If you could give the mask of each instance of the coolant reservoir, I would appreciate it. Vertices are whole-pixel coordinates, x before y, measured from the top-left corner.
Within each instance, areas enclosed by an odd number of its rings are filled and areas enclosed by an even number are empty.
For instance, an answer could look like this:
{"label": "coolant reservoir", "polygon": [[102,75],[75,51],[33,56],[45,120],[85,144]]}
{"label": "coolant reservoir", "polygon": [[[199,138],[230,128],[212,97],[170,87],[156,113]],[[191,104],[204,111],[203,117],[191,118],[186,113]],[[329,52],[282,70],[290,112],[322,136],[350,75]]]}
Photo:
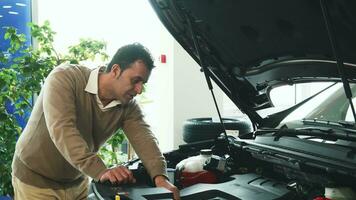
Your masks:
{"label": "coolant reservoir", "polygon": [[209,160],[211,158],[212,154],[212,153],[211,149],[203,149],[201,150],[200,151],[200,155],[190,157],[179,162],[176,167],[179,170],[183,172],[187,172],[192,173],[204,171],[203,167],[204,167],[205,162]]}
{"label": "coolant reservoir", "polygon": [[217,181],[217,177],[215,173],[211,171],[208,171],[203,169],[205,164],[212,156],[212,151],[209,149],[204,149],[200,151],[200,155],[194,156],[188,158],[183,160],[177,164],[176,168],[179,173],[177,178],[179,183],[183,188],[186,187],[199,183],[216,183]]}
{"label": "coolant reservoir", "polygon": [[351,188],[345,187],[337,187],[333,188],[325,188],[325,197],[329,198],[333,200],[354,200],[356,198],[356,194]]}

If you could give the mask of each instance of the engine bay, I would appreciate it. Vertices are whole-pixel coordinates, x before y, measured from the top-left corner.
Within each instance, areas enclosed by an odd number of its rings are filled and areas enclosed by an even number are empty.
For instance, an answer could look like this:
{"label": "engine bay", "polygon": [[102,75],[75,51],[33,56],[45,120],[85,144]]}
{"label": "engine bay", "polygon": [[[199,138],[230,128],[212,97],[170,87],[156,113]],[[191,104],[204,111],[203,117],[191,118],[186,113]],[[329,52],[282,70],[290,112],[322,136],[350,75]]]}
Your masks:
{"label": "engine bay", "polygon": [[[180,189],[181,199],[256,199],[303,199],[308,200],[321,199],[336,199],[340,197],[347,199],[353,199],[355,194],[356,170],[356,160],[354,156],[355,152],[352,144],[348,146],[323,143],[288,136],[279,137],[268,135],[261,135],[251,139],[238,139],[231,137],[227,139],[222,136],[215,140],[209,140],[181,145],[178,149],[164,154],[167,161],[169,179]],[[114,199],[117,194],[122,199],[172,199],[172,193],[162,188],[155,188],[139,159],[128,162],[127,166],[134,174],[137,180],[137,184],[116,186],[109,183],[91,183],[92,196],[98,199]],[[188,177],[183,175],[176,165],[181,161],[198,155],[202,149],[210,149],[215,159],[211,159],[210,162],[205,163],[204,171],[210,171],[211,175],[201,174]],[[225,162],[219,162],[220,158]]]}

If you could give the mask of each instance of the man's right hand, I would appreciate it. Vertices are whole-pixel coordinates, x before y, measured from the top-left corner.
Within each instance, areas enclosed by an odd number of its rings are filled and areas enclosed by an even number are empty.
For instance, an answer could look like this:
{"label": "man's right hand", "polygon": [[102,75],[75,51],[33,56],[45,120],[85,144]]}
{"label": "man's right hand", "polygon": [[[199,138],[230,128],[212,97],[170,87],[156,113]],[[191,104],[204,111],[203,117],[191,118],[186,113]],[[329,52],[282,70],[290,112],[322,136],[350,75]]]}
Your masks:
{"label": "man's right hand", "polygon": [[124,166],[119,166],[117,167],[108,169],[101,174],[100,177],[100,181],[103,182],[107,180],[109,181],[113,184],[118,184],[135,183],[136,181],[136,180],[130,170]]}

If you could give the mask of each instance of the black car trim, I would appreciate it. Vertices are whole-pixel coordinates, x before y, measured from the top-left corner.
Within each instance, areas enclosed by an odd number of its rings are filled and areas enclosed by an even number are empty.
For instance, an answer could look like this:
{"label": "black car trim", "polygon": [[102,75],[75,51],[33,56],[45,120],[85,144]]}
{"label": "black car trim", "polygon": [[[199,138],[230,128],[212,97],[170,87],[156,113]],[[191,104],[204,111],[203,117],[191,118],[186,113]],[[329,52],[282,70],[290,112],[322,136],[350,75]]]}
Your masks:
{"label": "black car trim", "polygon": [[[325,169],[329,168],[334,170],[343,174],[347,174],[351,175],[356,178],[356,160],[348,158],[348,153],[351,148],[347,148],[339,146],[337,149],[331,147],[327,157],[327,155],[322,155],[315,151],[321,151],[317,146],[324,147],[328,145],[323,143],[318,143],[318,146],[314,145],[318,142],[314,142],[293,137],[284,137],[282,141],[274,141],[274,136],[262,136],[268,140],[264,141],[244,140],[234,142],[239,144],[243,150],[253,153],[256,153],[262,155],[267,155],[271,156],[275,154],[280,154],[300,163],[311,165],[323,166],[324,170]],[[291,146],[290,142],[300,145],[309,150],[309,152],[305,151],[301,151],[301,149],[295,148]],[[330,157],[337,152],[341,152],[346,159]],[[244,142],[242,144],[239,142]]]}

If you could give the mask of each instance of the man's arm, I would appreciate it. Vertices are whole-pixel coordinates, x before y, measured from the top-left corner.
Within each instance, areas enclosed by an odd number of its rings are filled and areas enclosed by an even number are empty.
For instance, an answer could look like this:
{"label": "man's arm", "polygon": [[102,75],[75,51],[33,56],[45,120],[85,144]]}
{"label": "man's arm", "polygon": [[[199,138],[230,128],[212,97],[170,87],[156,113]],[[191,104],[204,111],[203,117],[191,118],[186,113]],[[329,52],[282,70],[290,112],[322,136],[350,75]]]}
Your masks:
{"label": "man's arm", "polygon": [[100,158],[95,153],[90,151],[86,142],[80,134],[76,126],[76,120],[75,93],[75,77],[64,69],[55,69],[47,78],[44,85],[43,98],[43,106],[44,114],[49,134],[54,144],[61,154],[71,165],[87,175],[97,180],[98,180],[101,173],[106,170],[106,166]]}
{"label": "man's arm", "polygon": [[131,102],[130,109],[127,110],[126,115],[126,119],[123,124],[123,129],[127,137],[147,170],[153,181],[157,187],[163,187],[173,192],[175,199],[179,199],[179,191],[173,184],[169,182],[168,178],[166,171],[166,163],[164,158],[158,146],[157,140],[152,133],[149,126],[143,119],[143,115],[140,108],[135,102]]}
{"label": "man's arm", "polygon": [[171,191],[172,193],[173,191],[174,198],[175,200],[179,200],[180,198],[179,192],[178,188],[168,181],[166,177],[161,175],[159,175],[154,178],[154,182],[157,188],[158,187],[162,187],[167,189]]}
{"label": "man's arm", "polygon": [[152,180],[158,175],[167,176],[166,169],[166,164],[165,159],[162,154],[158,146],[157,140],[151,131],[149,126],[143,119],[143,115],[138,105],[133,101],[131,101],[125,110],[123,115],[124,117],[122,127],[130,143],[141,160]]}

